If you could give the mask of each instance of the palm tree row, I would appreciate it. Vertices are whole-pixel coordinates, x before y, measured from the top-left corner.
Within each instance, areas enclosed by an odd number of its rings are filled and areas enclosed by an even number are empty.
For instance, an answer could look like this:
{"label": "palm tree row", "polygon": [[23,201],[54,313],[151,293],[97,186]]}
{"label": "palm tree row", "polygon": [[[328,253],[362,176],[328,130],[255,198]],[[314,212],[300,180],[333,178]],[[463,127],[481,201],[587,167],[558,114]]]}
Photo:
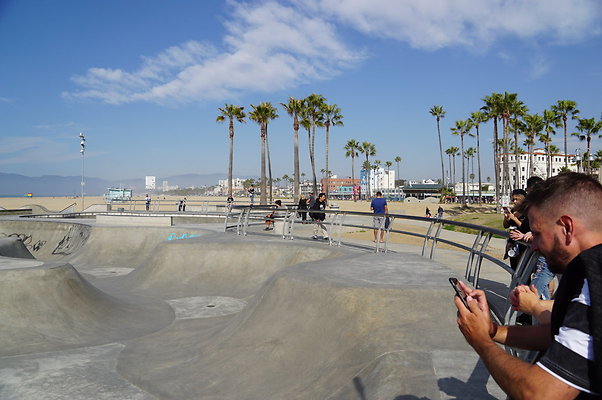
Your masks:
{"label": "palm tree row", "polygon": [[[293,119],[294,145],[294,171],[293,175],[294,187],[294,200],[298,201],[300,192],[299,147],[298,131],[301,126],[307,130],[308,136],[309,157],[313,176],[313,194],[317,196],[317,182],[315,160],[315,144],[316,128],[325,127],[325,170],[328,171],[329,157],[329,136],[331,127],[343,125],[341,110],[336,104],[328,104],[324,96],[317,94],[310,94],[306,99],[299,99],[290,96],[288,103],[281,103],[284,109]],[[248,117],[259,125],[261,142],[261,159],[260,204],[267,204],[268,189],[269,185],[269,201],[273,199],[273,183],[269,145],[268,126],[271,120],[279,117],[277,110],[270,102],[263,102],[258,105],[251,105],[253,110],[249,113]],[[244,107],[226,104],[224,108],[217,108],[221,112],[216,119],[217,123],[229,119],[229,130],[230,146],[228,176],[228,195],[232,196],[232,175],[234,132],[234,121],[241,123],[245,122]],[[328,191],[330,174],[326,175],[326,191]],[[267,178],[266,175],[266,155],[267,157]]]}
{"label": "palm tree row", "polygon": [[[522,151],[519,142],[520,134],[526,138],[523,144],[527,147],[529,155],[527,177],[534,173],[533,151],[537,139],[545,145],[547,166],[546,171],[547,178],[552,175],[552,156],[559,153],[559,149],[551,144],[551,135],[555,134],[557,128],[563,128],[564,138],[564,154],[568,155],[567,143],[568,131],[567,122],[569,118],[577,120],[576,129],[581,133],[572,133],[587,142],[587,155],[591,152],[590,140],[602,130],[602,121],[597,121],[593,118],[588,119],[580,118],[576,102],[569,100],[559,100],[541,114],[529,114],[529,109],[518,97],[516,93],[494,93],[481,99],[485,103],[479,111],[471,113],[469,119],[456,121],[455,126],[451,128],[452,134],[460,136],[462,161],[466,154],[464,150],[464,135],[476,136],[476,152],[479,188],[479,200],[481,196],[480,129],[482,122],[493,121],[493,155],[497,198],[502,194],[507,194],[511,191],[510,172],[510,154],[513,153],[515,162],[514,181],[520,184],[520,173],[519,162]],[[445,116],[445,111],[441,106],[435,105],[428,112],[436,118],[442,165],[442,181],[445,185],[445,175],[443,165],[443,151],[441,146],[440,119]],[[458,153],[458,148],[450,147],[444,152],[448,155],[450,166],[450,177],[455,182],[455,157]],[[462,167],[463,195],[466,199],[464,166]],[[500,139],[498,127],[501,121],[502,136]],[[565,156],[565,169],[568,169],[568,157]],[[472,135],[471,130],[474,126],[477,135]],[[454,161],[452,168],[452,156]]]}

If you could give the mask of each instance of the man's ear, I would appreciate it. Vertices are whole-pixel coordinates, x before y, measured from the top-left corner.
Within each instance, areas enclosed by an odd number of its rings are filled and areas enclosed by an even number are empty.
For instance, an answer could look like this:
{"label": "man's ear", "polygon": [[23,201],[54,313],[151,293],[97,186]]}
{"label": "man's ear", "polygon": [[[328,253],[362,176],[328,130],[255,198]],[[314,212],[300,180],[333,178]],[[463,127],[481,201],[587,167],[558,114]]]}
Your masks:
{"label": "man's ear", "polygon": [[563,215],[559,218],[558,222],[561,226],[562,227],[565,240],[564,240],[566,245],[570,245],[571,243],[574,239],[574,230],[575,228],[573,219],[569,216],[567,215]]}

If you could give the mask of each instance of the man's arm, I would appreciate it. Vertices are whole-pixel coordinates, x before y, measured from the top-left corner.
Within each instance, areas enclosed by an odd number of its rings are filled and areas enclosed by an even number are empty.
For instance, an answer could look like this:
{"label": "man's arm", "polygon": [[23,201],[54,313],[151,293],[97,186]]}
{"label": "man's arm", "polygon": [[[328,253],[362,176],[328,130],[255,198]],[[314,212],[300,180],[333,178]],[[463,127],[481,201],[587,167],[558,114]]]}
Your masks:
{"label": "man's arm", "polygon": [[467,342],[471,345],[480,356],[490,373],[501,388],[513,399],[537,398],[557,400],[573,399],[581,392],[566,384],[545,371],[538,366],[530,364],[511,356],[501,349],[490,337],[488,317],[484,313],[477,301],[472,298],[468,298],[469,310],[465,307],[459,298],[455,298],[454,302],[458,310],[458,325]]}

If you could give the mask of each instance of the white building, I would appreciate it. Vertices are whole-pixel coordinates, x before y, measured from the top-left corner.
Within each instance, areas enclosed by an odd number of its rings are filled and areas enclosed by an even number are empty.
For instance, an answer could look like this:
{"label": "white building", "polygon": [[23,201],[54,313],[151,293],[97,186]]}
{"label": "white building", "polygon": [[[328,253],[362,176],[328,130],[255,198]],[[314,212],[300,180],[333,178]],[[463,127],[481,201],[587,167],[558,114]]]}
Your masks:
{"label": "white building", "polygon": [[[244,179],[237,178],[233,178],[232,181],[233,191],[242,190],[244,189]],[[228,186],[228,180],[226,179],[224,180],[218,180],[218,184],[219,188],[223,191],[227,190]]]}
{"label": "white building", "polygon": [[145,189],[150,190],[155,190],[156,188],[156,177],[154,176],[146,176],[145,179]]}
{"label": "white building", "polygon": [[[375,170],[371,168],[369,177],[370,193],[375,193],[378,191],[384,191],[391,190],[395,188],[395,170],[392,169],[388,171],[384,168],[380,168]],[[367,174],[367,170],[361,170],[360,173],[361,189],[363,194],[367,193],[366,180]]]}
{"label": "white building", "polygon": [[[509,163],[510,181],[511,188],[525,188],[527,179],[532,176],[536,175],[545,179],[547,176],[547,156],[545,150],[539,148],[534,150],[531,157],[530,153],[523,153],[519,155],[518,165],[519,171],[519,183],[516,182],[516,158],[515,154],[510,154],[508,158]],[[551,176],[558,175],[565,166],[565,158],[568,158],[568,169],[577,172],[577,166],[575,163],[575,155],[570,154],[566,156],[563,154],[556,154],[551,157]],[[503,182],[503,161],[506,155],[502,154],[500,156],[499,170],[500,184]],[[529,164],[530,160],[534,163],[530,168]]]}

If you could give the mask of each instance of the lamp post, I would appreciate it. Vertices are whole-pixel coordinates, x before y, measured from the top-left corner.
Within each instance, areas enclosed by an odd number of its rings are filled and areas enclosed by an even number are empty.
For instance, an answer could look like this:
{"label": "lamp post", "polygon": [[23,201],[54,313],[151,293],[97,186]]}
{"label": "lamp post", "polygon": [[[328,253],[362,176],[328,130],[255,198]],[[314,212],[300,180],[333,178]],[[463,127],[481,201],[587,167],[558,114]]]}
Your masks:
{"label": "lamp post", "polygon": [[592,171],[591,165],[594,160],[594,158],[590,151],[588,154],[588,172],[587,170],[588,175],[591,175]]}
{"label": "lamp post", "polygon": [[84,165],[85,143],[85,138],[84,134],[80,132],[79,136],[80,140],[80,146],[81,146],[80,150],[82,163],[81,166],[81,193],[82,209],[82,213],[84,210],[84,184],[85,186],[84,177]]}
{"label": "lamp post", "polygon": [[575,152],[575,160],[577,165],[578,171],[576,172],[580,172],[581,163],[582,159],[582,152],[580,149],[576,149]]}

